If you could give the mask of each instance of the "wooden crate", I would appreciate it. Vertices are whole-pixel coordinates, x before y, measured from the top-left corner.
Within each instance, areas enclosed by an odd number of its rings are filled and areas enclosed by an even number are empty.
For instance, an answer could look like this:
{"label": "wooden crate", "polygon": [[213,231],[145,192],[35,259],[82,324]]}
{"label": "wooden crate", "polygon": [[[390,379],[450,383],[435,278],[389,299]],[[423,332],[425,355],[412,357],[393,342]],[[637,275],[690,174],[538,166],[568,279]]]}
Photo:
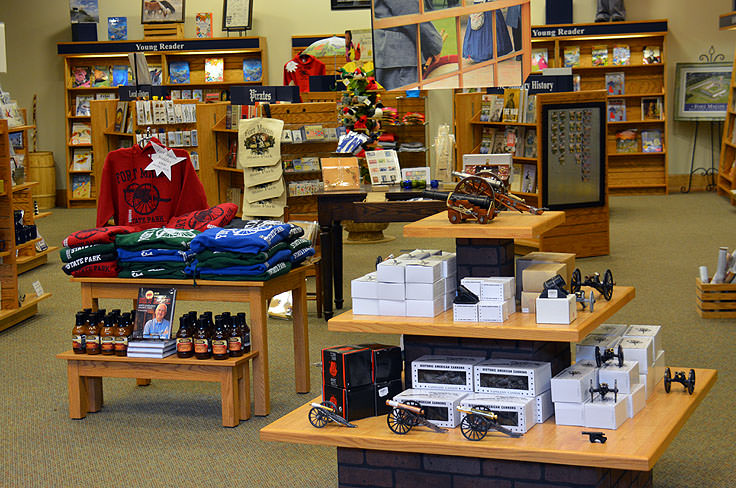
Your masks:
{"label": "wooden crate", "polygon": [[702,283],[700,279],[696,277],[696,302],[698,314],[703,318],[736,318],[736,284],[716,284]]}
{"label": "wooden crate", "polygon": [[179,23],[165,23],[163,24],[148,24],[143,26],[144,30],[144,40],[156,40],[179,39],[183,38],[183,24]]}

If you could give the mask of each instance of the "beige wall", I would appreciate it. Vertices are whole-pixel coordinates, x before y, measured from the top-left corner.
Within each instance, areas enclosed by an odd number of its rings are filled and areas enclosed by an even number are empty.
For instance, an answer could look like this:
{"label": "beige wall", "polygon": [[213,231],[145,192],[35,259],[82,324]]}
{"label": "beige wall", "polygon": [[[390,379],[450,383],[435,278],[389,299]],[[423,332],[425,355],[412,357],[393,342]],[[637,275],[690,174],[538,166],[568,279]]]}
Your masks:
{"label": "beige wall", "polygon": [[[63,119],[63,65],[56,53],[56,42],[71,40],[67,0],[0,0],[0,20],[6,23],[8,74],[0,74],[0,85],[11,92],[20,105],[30,110],[34,93],[38,94],[38,149],[54,151],[57,162],[57,186],[63,186],[63,165],[65,142]],[[270,83],[281,83],[283,65],[290,57],[290,35],[341,32],[347,28],[366,28],[370,26],[370,15],[368,10],[331,11],[327,0],[254,0],[254,29],[249,34],[267,37]],[[729,10],[730,1],[702,0],[696,3],[684,0],[634,1],[628,0],[628,20],[668,19],[670,30],[668,38],[667,61],[669,65],[669,92],[673,93],[674,68],[676,62],[693,62],[712,45],[732,61],[735,33],[717,31],[717,16]],[[140,23],[140,2],[135,0],[100,0],[100,23],[97,34],[100,39],[106,39],[106,17],[111,16],[128,16],[129,39],[143,38]],[[673,123],[670,127],[670,173],[686,173],[689,165],[693,123]],[[219,0],[186,0],[185,36],[193,37],[193,14],[202,11],[214,12],[216,36],[220,34],[223,1]],[[451,123],[451,104],[449,92],[433,94],[430,98],[430,138],[434,138],[439,123]],[[589,22],[594,18],[595,0],[574,0],[575,22]],[[544,0],[532,0],[532,24],[544,23]],[[706,135],[698,151],[698,160],[710,162]]]}

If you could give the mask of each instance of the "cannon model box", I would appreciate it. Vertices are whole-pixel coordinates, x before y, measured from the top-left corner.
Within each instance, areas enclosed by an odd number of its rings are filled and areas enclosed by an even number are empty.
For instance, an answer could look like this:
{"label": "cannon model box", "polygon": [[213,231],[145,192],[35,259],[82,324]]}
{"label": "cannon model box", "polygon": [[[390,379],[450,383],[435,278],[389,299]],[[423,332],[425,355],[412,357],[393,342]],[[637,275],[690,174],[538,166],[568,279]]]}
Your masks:
{"label": "cannon model box", "polygon": [[350,389],[373,383],[372,358],[370,349],[363,346],[343,345],[326,348],[322,350],[322,367],[323,385],[338,388],[345,388]]}
{"label": "cannon model box", "polygon": [[403,384],[401,378],[375,384],[374,409],[374,415],[378,416],[387,414],[391,411],[391,407],[386,404],[386,400],[392,399],[397,395],[401,393],[403,389]]}
{"label": "cannon model box", "polygon": [[557,402],[581,403],[589,399],[589,388],[592,380],[593,384],[597,386],[598,383],[595,366],[576,363],[563,370],[551,379],[551,393],[552,401]]}
{"label": "cannon model box", "polygon": [[489,393],[497,395],[505,395],[535,397],[550,389],[551,371],[551,364],[547,362],[495,359],[489,359],[474,365],[474,391],[480,393]]}
{"label": "cannon model box", "polygon": [[402,403],[409,401],[417,402],[424,410],[426,419],[439,427],[454,428],[460,424],[461,418],[460,413],[456,408],[467,394],[463,392],[420,389],[408,389],[393,398],[395,400]]}
{"label": "cannon model box", "polygon": [[364,348],[368,348],[371,352],[373,375],[373,383],[380,383],[397,379],[401,379],[401,374],[403,369],[402,352],[400,347],[391,345],[375,344],[362,344],[355,347]]}
{"label": "cannon model box", "polygon": [[[485,393],[473,393],[466,396],[459,405],[466,408],[486,407],[498,416],[497,423],[502,426],[507,428],[513,432],[521,433],[525,433],[537,423],[536,398],[494,395]],[[460,422],[467,415],[462,412]]]}
{"label": "cannon model box", "polygon": [[459,357],[426,355],[412,361],[412,386],[416,389],[428,389],[473,392],[473,367],[483,359],[476,357]]}
{"label": "cannon model box", "polygon": [[375,415],[375,386],[371,384],[349,389],[334,387],[323,385],[323,400],[333,402],[337,408],[337,413],[349,421],[370,417]]}

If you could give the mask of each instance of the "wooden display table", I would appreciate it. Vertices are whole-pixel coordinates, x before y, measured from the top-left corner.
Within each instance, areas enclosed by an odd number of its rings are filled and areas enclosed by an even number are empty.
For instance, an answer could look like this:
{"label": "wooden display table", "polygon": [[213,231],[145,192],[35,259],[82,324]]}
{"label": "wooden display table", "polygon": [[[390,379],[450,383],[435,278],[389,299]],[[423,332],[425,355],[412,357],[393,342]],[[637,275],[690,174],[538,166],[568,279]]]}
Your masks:
{"label": "wooden display table", "polygon": [[451,224],[445,211],[405,225],[403,233],[405,237],[410,237],[496,239],[535,238],[565,222],[565,211],[546,211],[540,215],[507,211],[502,212],[487,224],[481,224],[470,222]]}
{"label": "wooden display table", "polygon": [[310,390],[308,339],[308,328],[306,310],[306,268],[298,267],[286,274],[267,281],[219,281],[162,279],[83,278],[71,278],[71,282],[77,282],[81,284],[82,307],[97,310],[99,298],[131,299],[137,300],[139,287],[175,287],[177,291],[177,299],[187,301],[203,301],[249,303],[250,307],[251,349],[259,354],[253,358],[254,415],[264,416],[270,414],[270,397],[267,328],[267,318],[268,300],[279,293],[291,290],[293,304],[292,313],[296,392],[307,394]]}
{"label": "wooden display table", "polygon": [[97,355],[76,354],[71,350],[55,356],[67,361],[69,400],[69,414],[72,419],[83,419],[88,412],[98,412],[103,404],[102,377],[133,378],[140,377],[143,373],[147,378],[178,380],[220,382],[221,386],[222,424],[226,427],[236,427],[240,421],[249,419],[251,415],[249,382],[250,378],[249,361],[259,355],[254,350],[240,357],[221,360],[198,360],[194,358],[181,359],[175,355],[164,358],[140,358]]}

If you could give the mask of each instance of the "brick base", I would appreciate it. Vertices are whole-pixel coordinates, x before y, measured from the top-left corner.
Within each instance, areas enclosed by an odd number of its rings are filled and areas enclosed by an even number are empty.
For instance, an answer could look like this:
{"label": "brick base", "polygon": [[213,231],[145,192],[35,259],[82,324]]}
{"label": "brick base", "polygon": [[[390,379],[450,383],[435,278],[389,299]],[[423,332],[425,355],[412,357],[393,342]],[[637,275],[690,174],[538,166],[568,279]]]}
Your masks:
{"label": "brick base", "polygon": [[457,268],[458,281],[465,277],[495,277],[514,276],[514,239],[474,239],[460,238],[456,240]]}
{"label": "brick base", "polygon": [[372,487],[421,488],[557,488],[565,487],[582,488],[652,488],[652,471],[645,472],[560,465],[518,461],[494,460],[454,456],[369,450],[337,447],[339,487],[344,488]]}

